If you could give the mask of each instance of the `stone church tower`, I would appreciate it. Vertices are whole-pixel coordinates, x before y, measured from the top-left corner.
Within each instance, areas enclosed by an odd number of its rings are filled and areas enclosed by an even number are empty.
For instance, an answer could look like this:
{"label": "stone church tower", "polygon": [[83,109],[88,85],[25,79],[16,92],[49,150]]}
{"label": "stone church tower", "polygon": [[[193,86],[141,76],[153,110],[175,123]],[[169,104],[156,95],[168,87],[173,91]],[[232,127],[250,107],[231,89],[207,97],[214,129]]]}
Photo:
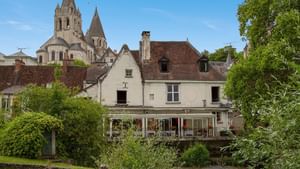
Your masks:
{"label": "stone church tower", "polygon": [[79,8],[77,8],[74,0],[63,0],[61,7],[59,4],[56,6],[54,20],[54,35],[40,47],[40,49],[36,52],[39,64],[50,64],[55,63],[62,64],[64,59],[80,60],[88,64],[99,61],[105,61],[110,60],[110,62],[116,58],[116,54],[108,47],[106,39],[102,25],[100,19],[97,8],[96,8],[90,27],[85,36],[82,30],[82,21],[81,14]]}
{"label": "stone church tower", "polygon": [[96,7],[95,13],[92,20],[89,30],[88,30],[86,35],[86,39],[89,44],[94,45],[97,53],[102,56],[107,48],[107,44],[106,39],[100,19],[97,8]]}
{"label": "stone church tower", "polygon": [[79,9],[76,9],[76,6],[74,0],[64,0],[61,7],[58,4],[55,10],[54,29],[55,27],[54,32],[56,36],[60,37],[64,37],[64,38],[67,42],[71,42],[72,41],[77,40],[77,38],[83,38],[82,25],[81,13],[80,13]]}

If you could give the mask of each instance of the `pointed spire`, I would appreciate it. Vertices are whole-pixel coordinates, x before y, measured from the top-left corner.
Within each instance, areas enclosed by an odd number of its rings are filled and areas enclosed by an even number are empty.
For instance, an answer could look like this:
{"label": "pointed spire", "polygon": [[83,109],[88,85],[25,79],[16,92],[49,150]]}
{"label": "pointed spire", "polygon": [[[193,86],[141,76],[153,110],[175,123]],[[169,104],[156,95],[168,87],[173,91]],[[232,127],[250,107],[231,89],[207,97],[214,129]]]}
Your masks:
{"label": "pointed spire", "polygon": [[99,17],[98,12],[98,8],[96,6],[95,10],[94,17],[98,17],[97,16]]}
{"label": "pointed spire", "polygon": [[102,25],[100,19],[98,12],[98,10],[96,7],[95,11],[92,21],[92,22],[89,29],[87,33],[87,35],[89,38],[94,37],[104,37],[102,38],[106,39]]}
{"label": "pointed spire", "polygon": [[56,7],[57,9],[61,7],[60,6],[58,2]]}
{"label": "pointed spire", "polygon": [[62,7],[74,7],[76,10],[76,5],[74,1],[75,0],[63,0]]}

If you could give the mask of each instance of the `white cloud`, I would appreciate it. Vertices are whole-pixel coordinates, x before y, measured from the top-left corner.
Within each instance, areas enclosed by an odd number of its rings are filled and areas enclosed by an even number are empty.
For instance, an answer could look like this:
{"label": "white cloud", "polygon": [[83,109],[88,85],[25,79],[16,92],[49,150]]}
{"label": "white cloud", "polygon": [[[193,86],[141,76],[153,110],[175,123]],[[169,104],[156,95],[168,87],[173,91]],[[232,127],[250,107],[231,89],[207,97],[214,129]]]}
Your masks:
{"label": "white cloud", "polygon": [[216,30],[219,28],[215,25],[209,22],[205,21],[201,23],[203,24],[203,25],[210,29],[215,31]]}
{"label": "white cloud", "polygon": [[33,27],[28,24],[23,23],[18,21],[12,20],[7,20],[9,21],[1,22],[0,23],[2,25],[7,25],[13,27],[15,29],[25,31],[29,31],[33,30]]}

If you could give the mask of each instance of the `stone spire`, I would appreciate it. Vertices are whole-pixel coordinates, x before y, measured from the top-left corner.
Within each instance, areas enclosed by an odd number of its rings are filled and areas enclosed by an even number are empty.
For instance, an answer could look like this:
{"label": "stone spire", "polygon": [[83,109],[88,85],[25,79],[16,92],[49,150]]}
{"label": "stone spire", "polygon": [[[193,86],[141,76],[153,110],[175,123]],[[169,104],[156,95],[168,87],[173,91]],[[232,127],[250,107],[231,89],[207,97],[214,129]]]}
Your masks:
{"label": "stone spire", "polygon": [[74,7],[76,10],[76,6],[74,0],[63,0],[62,7]]}
{"label": "stone spire", "polygon": [[97,8],[96,7],[95,13],[93,17],[92,22],[89,29],[87,33],[87,36],[88,38],[97,37],[106,39],[102,25],[100,19]]}

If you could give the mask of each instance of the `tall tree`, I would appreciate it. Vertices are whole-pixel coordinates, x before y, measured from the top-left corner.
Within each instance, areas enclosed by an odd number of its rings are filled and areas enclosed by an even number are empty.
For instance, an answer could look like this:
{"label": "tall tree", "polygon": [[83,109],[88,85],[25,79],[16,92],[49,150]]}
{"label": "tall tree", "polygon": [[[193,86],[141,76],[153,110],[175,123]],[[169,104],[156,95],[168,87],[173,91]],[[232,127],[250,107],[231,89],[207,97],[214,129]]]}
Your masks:
{"label": "tall tree", "polygon": [[247,60],[241,59],[239,63],[232,67],[231,71],[229,72],[225,91],[228,96],[233,99],[236,105],[241,111],[245,118],[247,123],[251,126],[256,124],[259,114],[256,108],[259,103],[257,103],[258,98],[263,97],[266,93],[266,88],[275,89],[278,84],[277,81],[285,83],[289,83],[289,76],[299,70],[299,66],[295,64],[300,55],[300,13],[299,15],[300,4],[300,0],[283,0],[279,1],[275,0],[247,0],[239,7],[238,16],[240,23],[240,32],[243,37],[249,41],[250,50]]}

